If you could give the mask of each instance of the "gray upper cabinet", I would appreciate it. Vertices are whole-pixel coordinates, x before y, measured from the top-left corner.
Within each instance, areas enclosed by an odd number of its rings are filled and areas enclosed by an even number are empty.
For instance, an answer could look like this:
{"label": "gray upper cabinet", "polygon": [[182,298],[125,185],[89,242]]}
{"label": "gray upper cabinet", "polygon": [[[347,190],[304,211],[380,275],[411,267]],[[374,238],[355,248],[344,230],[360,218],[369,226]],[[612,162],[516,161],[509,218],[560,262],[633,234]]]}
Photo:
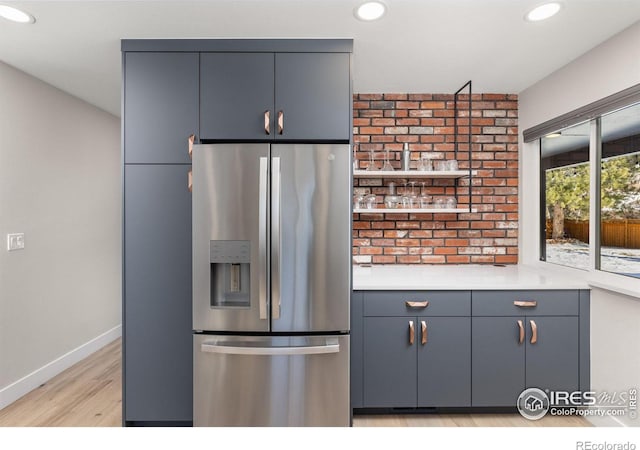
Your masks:
{"label": "gray upper cabinet", "polygon": [[349,141],[351,129],[350,53],[288,53],[258,52],[236,53],[213,52],[201,54],[200,138],[207,140],[264,141]]}
{"label": "gray upper cabinet", "polygon": [[265,140],[274,135],[274,115],[273,111],[274,97],[274,53],[201,53],[201,121],[200,128],[202,137],[206,139],[227,140]]}
{"label": "gray upper cabinet", "polygon": [[190,422],[192,415],[192,365],[191,304],[192,292],[191,271],[192,261],[191,238],[191,195],[187,188],[188,165],[126,165],[125,169],[124,286],[124,351],[125,421],[162,422]]}
{"label": "gray upper cabinet", "polygon": [[289,140],[349,140],[351,128],[350,111],[351,98],[350,94],[349,55],[344,53],[278,53],[276,57],[276,82],[275,86],[276,100],[275,105],[276,123],[281,114],[282,129],[276,124],[276,139]]}
{"label": "gray upper cabinet", "polygon": [[124,160],[126,164],[152,163],[175,164],[190,164],[189,156],[186,150],[189,135],[198,133],[198,53],[130,52],[125,52],[124,57]]}

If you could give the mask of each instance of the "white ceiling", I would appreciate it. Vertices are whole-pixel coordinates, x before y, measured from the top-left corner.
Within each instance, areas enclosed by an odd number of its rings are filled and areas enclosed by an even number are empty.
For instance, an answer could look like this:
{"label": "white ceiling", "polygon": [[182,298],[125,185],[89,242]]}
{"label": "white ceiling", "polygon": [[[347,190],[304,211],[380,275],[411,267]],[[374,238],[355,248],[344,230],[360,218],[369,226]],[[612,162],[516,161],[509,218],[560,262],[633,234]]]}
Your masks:
{"label": "white ceiling", "polygon": [[468,80],[473,80],[475,92],[518,93],[583,53],[640,19],[640,0],[562,0],[564,7],[560,14],[545,22],[529,23],[522,20],[525,13],[542,0],[386,0],[389,12],[382,20],[367,23],[354,19],[353,8],[363,0],[231,0],[185,1],[1,1],[32,13],[37,18],[34,25],[19,25],[0,19],[0,60],[5,62],[116,115],[120,115],[120,38],[240,37],[244,38],[279,37],[354,37],[354,92],[453,92]]}

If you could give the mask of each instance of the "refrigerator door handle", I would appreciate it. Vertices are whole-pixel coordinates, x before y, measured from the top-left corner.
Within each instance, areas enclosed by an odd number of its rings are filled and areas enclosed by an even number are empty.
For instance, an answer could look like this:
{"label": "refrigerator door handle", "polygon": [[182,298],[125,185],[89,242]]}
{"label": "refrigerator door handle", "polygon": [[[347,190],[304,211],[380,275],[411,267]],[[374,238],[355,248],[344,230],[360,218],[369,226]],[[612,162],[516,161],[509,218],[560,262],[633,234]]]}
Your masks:
{"label": "refrigerator door handle", "polygon": [[296,355],[327,354],[336,353],[340,353],[340,344],[336,342],[327,341],[326,345],[312,346],[275,347],[251,346],[241,346],[232,344],[202,343],[200,348],[201,352],[208,353],[242,355],[259,355],[276,356],[283,355],[287,356]]}
{"label": "refrigerator door handle", "polygon": [[259,273],[259,317],[264,320],[268,319],[267,300],[267,225],[268,177],[268,157],[260,157],[259,170],[259,242],[258,246],[259,258],[259,263],[258,267]]}
{"label": "refrigerator door handle", "polygon": [[272,200],[271,204],[272,218],[272,229],[271,264],[271,316],[273,320],[280,318],[281,301],[281,276],[280,260],[281,252],[281,171],[281,157],[272,157]]}

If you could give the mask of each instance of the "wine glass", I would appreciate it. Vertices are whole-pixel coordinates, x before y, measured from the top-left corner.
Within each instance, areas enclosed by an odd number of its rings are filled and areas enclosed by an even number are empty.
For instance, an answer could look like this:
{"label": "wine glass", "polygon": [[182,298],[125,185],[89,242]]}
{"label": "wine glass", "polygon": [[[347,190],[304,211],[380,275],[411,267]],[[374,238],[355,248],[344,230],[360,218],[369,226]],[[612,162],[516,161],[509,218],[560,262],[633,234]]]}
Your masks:
{"label": "wine glass", "polygon": [[394,169],[389,160],[389,150],[387,149],[385,149],[385,160],[384,164],[382,168],[382,171],[393,171]]}
{"label": "wine glass", "polygon": [[425,189],[425,183],[423,180],[422,184],[422,188],[421,193],[418,200],[420,208],[429,208],[430,204],[431,204],[432,198],[429,194],[428,196]]}
{"label": "wine glass", "polygon": [[369,152],[369,162],[368,166],[366,170],[369,171],[373,171],[377,170],[377,169],[374,158],[374,152],[375,151],[371,150]]}

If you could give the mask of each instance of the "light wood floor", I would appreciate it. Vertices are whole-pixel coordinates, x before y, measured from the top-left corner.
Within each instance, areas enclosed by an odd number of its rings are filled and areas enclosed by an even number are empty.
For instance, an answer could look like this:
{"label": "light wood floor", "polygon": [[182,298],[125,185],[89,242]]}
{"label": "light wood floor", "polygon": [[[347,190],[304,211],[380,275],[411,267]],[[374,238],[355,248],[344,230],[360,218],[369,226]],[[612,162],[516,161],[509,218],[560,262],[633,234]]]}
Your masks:
{"label": "light wood floor", "polygon": [[[0,411],[0,426],[31,426],[54,427],[60,426],[73,427],[77,426],[116,427],[121,425],[121,341],[119,339],[72,367],[4,409]],[[359,415],[354,417],[354,427],[474,427],[512,426],[529,427],[541,426],[550,427],[571,427],[590,426],[589,422],[579,417],[554,417],[548,416],[538,421],[529,421],[516,414],[412,414],[408,415]]]}

